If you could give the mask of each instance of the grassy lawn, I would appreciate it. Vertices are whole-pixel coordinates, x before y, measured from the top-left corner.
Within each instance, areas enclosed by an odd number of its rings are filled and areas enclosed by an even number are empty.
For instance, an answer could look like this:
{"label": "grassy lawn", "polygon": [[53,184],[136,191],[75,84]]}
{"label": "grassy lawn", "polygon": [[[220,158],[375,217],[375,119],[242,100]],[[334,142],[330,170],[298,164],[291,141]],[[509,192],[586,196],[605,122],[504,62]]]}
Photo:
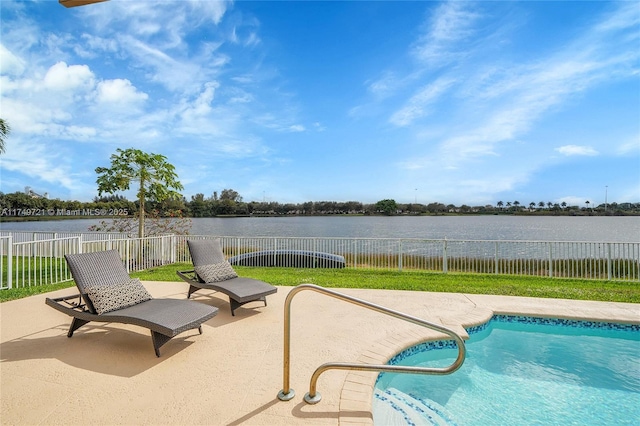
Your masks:
{"label": "grassy lawn", "polygon": [[[314,269],[238,267],[234,267],[240,276],[255,278],[280,286],[293,286],[304,283],[316,284],[324,287],[344,288],[383,289],[501,295],[621,302],[640,303],[640,283],[594,280],[587,280],[495,275],[421,272],[410,272],[384,271],[368,269]],[[181,281],[176,274],[176,270],[187,270],[192,268],[191,264],[173,264],[130,274],[144,281]],[[73,286],[71,282],[56,285],[5,290],[0,291],[0,301],[5,301]]]}

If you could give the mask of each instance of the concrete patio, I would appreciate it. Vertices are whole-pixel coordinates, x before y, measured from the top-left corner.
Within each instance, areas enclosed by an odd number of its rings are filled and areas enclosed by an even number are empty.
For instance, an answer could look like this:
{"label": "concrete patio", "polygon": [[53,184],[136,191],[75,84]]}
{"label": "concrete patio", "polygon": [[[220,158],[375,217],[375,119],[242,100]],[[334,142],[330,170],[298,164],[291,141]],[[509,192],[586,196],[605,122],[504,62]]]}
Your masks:
{"label": "concrete patio", "polygon": [[[291,334],[291,388],[297,392],[293,400],[284,403],[276,397],[283,385],[283,305],[291,287],[279,287],[278,293],[268,297],[268,307],[257,302],[238,309],[235,317],[230,315],[228,300],[222,295],[202,291],[193,296],[195,301],[220,307],[219,314],[204,324],[202,336],[195,329],[181,334],[162,347],[160,359],[155,356],[148,329],[117,324],[91,323],[81,328],[69,339],[66,335],[70,322],[69,317],[45,305],[44,298],[73,294],[74,288],[0,304],[1,331],[0,342],[0,423],[4,425],[60,424],[235,425],[288,425],[303,424],[332,425],[372,424],[371,403],[375,373],[331,370],[321,376],[317,385],[323,399],[316,405],[308,405],[302,400],[314,370],[324,362],[349,362],[382,363],[403,348],[439,335],[421,327],[310,291],[301,292],[293,298]],[[635,323],[640,324],[640,304],[630,304],[478,295],[381,290],[338,289],[340,292],[464,332],[463,328],[485,322],[495,313],[518,314]],[[144,282],[153,297],[186,298],[187,284],[176,282]]]}

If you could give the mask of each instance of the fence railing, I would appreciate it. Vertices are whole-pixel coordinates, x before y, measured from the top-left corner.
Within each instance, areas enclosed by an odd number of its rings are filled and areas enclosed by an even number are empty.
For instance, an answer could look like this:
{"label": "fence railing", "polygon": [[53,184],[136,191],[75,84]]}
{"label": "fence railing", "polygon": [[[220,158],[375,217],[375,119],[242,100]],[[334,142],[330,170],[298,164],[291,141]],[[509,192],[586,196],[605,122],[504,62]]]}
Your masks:
{"label": "fence railing", "polygon": [[373,238],[331,238],[259,237],[170,235],[142,238],[125,238],[117,234],[89,233],[58,234],[51,238],[51,233],[28,232],[0,236],[0,253],[2,257],[0,289],[57,283],[72,279],[63,256],[68,253],[89,252],[113,249],[118,251],[130,272],[173,263],[191,263],[186,242],[189,239],[207,239],[220,238],[225,253],[229,257],[249,252],[268,250],[299,250],[329,253],[344,256],[347,268],[407,271],[422,271],[491,274],[610,280],[636,282],[640,281],[640,242],[626,243],[604,242],[495,241],[481,240],[445,240]]}
{"label": "fence railing", "polygon": [[11,235],[6,236],[0,236],[0,290],[11,288],[12,283],[13,253],[13,240]]}
{"label": "fence railing", "polygon": [[28,242],[40,240],[46,240],[62,238],[77,237],[81,237],[85,241],[96,241],[118,239],[125,239],[130,237],[129,234],[121,232],[60,232],[38,231],[0,231],[0,237],[11,236],[14,243],[21,242]]}
{"label": "fence railing", "polygon": [[517,241],[477,240],[446,240],[371,238],[325,238],[202,236],[180,236],[175,236],[177,262],[190,262],[186,239],[220,238],[224,250],[229,257],[249,252],[268,250],[299,250],[323,252],[340,255],[345,258],[346,267],[394,270],[420,270],[425,271],[537,276],[632,281],[640,281],[640,243]]}
{"label": "fence railing", "polygon": [[84,235],[51,239],[42,239],[38,238],[28,241],[13,242],[11,236],[0,236],[0,256],[2,256],[2,266],[0,272],[0,289],[16,288],[61,283],[72,279],[68,266],[64,258],[64,254],[70,254],[108,250],[117,250],[124,261],[128,272],[143,270],[175,262],[175,245],[173,241],[174,237],[170,235],[143,238],[113,239],[104,238],[84,240]]}

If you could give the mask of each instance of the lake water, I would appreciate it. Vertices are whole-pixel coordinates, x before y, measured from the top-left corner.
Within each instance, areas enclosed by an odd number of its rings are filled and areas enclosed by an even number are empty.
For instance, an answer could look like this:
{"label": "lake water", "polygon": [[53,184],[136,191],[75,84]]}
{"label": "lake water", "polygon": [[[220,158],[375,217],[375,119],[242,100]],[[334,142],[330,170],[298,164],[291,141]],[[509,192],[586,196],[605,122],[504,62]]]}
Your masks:
{"label": "lake water", "polygon": [[[578,217],[528,216],[487,216],[320,216],[216,218],[193,218],[190,235],[242,236],[388,238],[410,238],[468,240],[566,241],[640,242],[640,216],[628,217],[608,217],[600,216]],[[100,221],[93,219],[35,222],[4,222],[0,224],[0,230],[8,231],[86,232],[90,226]]]}

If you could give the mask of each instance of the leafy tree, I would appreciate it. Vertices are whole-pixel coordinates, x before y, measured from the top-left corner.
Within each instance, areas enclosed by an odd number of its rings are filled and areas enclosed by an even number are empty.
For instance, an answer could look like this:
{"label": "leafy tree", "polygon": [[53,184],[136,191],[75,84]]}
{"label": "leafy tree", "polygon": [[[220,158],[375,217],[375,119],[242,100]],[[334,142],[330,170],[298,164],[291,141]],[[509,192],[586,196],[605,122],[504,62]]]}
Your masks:
{"label": "leafy tree", "polygon": [[5,152],[6,151],[5,147],[5,143],[7,136],[11,133],[11,129],[9,125],[4,119],[0,118],[0,154]]}
{"label": "leafy tree", "polygon": [[376,211],[385,213],[386,215],[390,215],[394,214],[397,210],[397,204],[395,200],[391,199],[385,199],[377,202],[375,206],[376,207]]}
{"label": "leafy tree", "polygon": [[433,214],[443,213],[446,212],[446,207],[445,205],[441,203],[436,202],[434,203],[429,203],[426,207],[427,211]]}
{"label": "leafy tree", "polygon": [[116,154],[111,155],[111,168],[99,167],[95,169],[97,175],[98,193],[99,197],[104,193],[112,194],[117,191],[124,191],[129,189],[132,182],[138,182],[137,198],[139,203],[138,219],[138,235],[141,239],[145,234],[145,200],[160,202],[173,198],[180,198],[181,194],[176,190],[182,190],[183,186],[177,179],[174,166],[167,162],[165,156],[158,154],[148,153],[132,148],[124,150],[118,148]]}
{"label": "leafy tree", "polygon": [[234,190],[230,189],[223,189],[223,190],[220,195],[220,200],[230,200],[236,202],[241,202],[242,198],[238,192]]}
{"label": "leafy tree", "polygon": [[204,194],[199,193],[191,197],[190,207],[191,209],[191,213],[193,217],[206,217],[208,208],[207,203],[204,198]]}
{"label": "leafy tree", "polygon": [[312,214],[314,211],[314,203],[312,202],[306,202],[302,204],[302,210],[304,214]]}
{"label": "leafy tree", "polygon": [[212,205],[213,215],[231,215],[237,213],[238,206],[242,199],[242,198],[238,192],[232,189],[223,189],[218,197],[218,192],[214,192],[213,196]]}

